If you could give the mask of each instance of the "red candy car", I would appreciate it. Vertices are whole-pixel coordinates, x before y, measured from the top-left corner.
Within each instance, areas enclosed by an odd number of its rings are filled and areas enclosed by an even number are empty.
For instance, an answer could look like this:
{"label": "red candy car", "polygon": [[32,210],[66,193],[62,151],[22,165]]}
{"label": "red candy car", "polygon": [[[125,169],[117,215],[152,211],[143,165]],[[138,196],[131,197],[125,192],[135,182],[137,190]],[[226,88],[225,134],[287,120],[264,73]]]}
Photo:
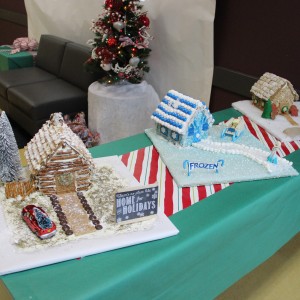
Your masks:
{"label": "red candy car", "polygon": [[56,231],[56,227],[55,223],[51,221],[51,220],[44,210],[40,207],[38,207],[34,205],[28,205],[22,209],[22,216],[24,221],[26,222],[29,227],[39,238],[44,239],[49,238],[55,235]]}

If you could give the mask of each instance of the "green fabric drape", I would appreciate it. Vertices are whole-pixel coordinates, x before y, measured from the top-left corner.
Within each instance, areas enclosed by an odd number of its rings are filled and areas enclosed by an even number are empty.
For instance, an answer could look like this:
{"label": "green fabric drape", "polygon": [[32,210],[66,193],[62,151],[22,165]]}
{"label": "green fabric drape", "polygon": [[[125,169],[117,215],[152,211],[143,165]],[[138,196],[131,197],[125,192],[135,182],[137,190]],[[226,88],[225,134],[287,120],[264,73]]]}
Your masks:
{"label": "green fabric drape", "polygon": [[[212,299],[271,256],[300,231],[300,217],[299,192],[300,176],[295,177],[237,183],[170,217],[172,221],[180,231],[179,235],[157,241],[151,242],[57,264],[0,277],[16,299],[167,299]],[[101,156],[125,153],[151,144],[146,136],[142,134],[91,149],[93,156]],[[216,122],[239,114],[232,109],[215,114]],[[286,157],[294,163],[294,167],[300,172],[300,159],[299,150]]]}

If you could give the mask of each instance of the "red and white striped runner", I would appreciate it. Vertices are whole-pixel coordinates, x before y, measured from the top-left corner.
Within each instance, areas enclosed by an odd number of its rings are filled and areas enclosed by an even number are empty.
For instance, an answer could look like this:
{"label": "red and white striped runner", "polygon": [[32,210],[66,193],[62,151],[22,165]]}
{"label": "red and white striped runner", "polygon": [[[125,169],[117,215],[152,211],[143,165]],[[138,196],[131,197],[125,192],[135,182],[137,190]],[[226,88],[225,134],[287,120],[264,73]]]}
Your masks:
{"label": "red and white striped runner", "polygon": [[[179,188],[173,179],[168,169],[161,159],[155,147],[149,146],[120,156],[122,161],[137,180],[144,185],[158,182],[159,188],[159,204],[161,209],[163,209],[166,215],[170,216],[175,213],[190,206],[199,201],[229,186],[229,184],[218,184],[194,187],[189,187]],[[248,118],[244,116],[245,122],[250,132],[263,143],[268,147],[272,149],[277,140],[263,129]],[[281,158],[299,149],[300,147],[300,141],[294,141],[282,143],[278,153]]]}

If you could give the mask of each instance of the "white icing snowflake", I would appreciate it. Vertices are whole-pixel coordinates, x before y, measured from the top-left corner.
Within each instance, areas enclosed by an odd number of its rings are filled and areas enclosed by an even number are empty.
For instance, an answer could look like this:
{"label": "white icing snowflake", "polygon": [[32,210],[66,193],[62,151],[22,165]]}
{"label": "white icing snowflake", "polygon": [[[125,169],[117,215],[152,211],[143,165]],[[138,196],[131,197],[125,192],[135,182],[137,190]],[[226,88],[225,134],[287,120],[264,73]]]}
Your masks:
{"label": "white icing snowflake", "polygon": [[176,132],[173,132],[172,134],[172,138],[175,139],[177,139],[178,136]]}
{"label": "white icing snowflake", "polygon": [[178,108],[179,103],[176,101],[171,101],[170,104],[170,106],[176,109]]}
{"label": "white icing snowflake", "polygon": [[157,199],[158,198],[158,194],[156,193],[152,195],[152,199]]}
{"label": "white icing snowflake", "polygon": [[165,133],[166,132],[166,128],[164,127],[162,127],[161,130],[162,133]]}

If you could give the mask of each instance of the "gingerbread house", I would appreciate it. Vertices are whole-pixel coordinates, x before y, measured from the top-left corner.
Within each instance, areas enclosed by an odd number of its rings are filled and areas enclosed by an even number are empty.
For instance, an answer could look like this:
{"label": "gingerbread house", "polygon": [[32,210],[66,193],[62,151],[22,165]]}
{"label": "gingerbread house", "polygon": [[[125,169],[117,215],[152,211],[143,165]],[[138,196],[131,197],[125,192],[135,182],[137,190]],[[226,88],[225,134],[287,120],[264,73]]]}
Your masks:
{"label": "gingerbread house", "polygon": [[56,194],[70,192],[80,191],[88,189],[90,185],[90,178],[94,167],[91,155],[80,138],[64,123],[61,113],[54,113],[51,117],[42,127],[27,145],[25,148],[25,156],[27,160],[29,168],[37,188],[42,192],[46,194]]}
{"label": "gingerbread house", "polygon": [[279,114],[283,114],[289,112],[291,108],[294,104],[294,101],[299,100],[299,96],[289,81],[274,74],[267,72],[262,75],[256,83],[252,86],[250,91],[252,96],[252,100],[254,105],[263,110],[266,103],[270,98],[273,107],[275,107]]}
{"label": "gingerbread house", "polygon": [[153,113],[151,117],[156,123],[156,133],[172,143],[182,146],[189,146],[193,143],[196,143],[207,138],[209,129],[212,125],[214,121],[212,115],[204,102],[184,95],[174,90],[170,90]]}

